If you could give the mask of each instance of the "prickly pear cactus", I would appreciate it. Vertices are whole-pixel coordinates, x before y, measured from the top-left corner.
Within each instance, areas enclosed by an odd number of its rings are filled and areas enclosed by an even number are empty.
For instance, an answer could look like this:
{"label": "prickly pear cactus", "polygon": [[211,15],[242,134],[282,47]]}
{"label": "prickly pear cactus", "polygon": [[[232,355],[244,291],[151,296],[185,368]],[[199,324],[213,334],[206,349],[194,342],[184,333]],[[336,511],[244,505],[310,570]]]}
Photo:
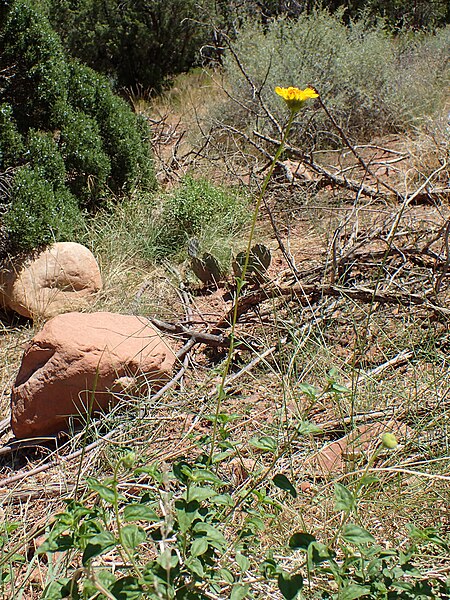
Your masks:
{"label": "prickly pear cactus", "polygon": [[201,258],[195,255],[193,256],[189,251],[189,246],[188,248],[188,252],[191,257],[191,267],[195,275],[206,285],[219,282],[221,278],[221,273],[219,264],[216,258],[212,255],[208,253],[204,253]]}
{"label": "prickly pear cactus", "polygon": [[[271,261],[271,254],[269,248],[262,244],[258,244],[253,246],[250,252],[247,268],[246,276],[249,281],[253,283],[258,282],[262,282],[264,279],[264,274],[267,270]],[[246,253],[241,251],[235,258],[232,264],[233,271],[236,277],[238,278],[242,277],[242,274],[245,263]]]}
{"label": "prickly pear cactus", "polygon": [[251,248],[252,265],[256,274],[263,275],[267,270],[270,265],[271,261],[271,253],[269,248],[263,244],[257,244]]}

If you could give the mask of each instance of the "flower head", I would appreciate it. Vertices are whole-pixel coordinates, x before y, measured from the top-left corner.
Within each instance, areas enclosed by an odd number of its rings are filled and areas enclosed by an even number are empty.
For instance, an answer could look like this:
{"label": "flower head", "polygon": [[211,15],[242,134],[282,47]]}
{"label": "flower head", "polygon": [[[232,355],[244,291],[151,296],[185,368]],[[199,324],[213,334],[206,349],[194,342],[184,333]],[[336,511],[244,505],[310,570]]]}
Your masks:
{"label": "flower head", "polygon": [[292,112],[297,112],[301,109],[303,105],[306,100],[315,98],[319,97],[319,95],[314,88],[308,87],[303,90],[295,87],[290,87],[286,88],[276,87],[275,92],[284,99],[288,106]]}
{"label": "flower head", "polygon": [[394,434],[387,432],[382,435],[381,439],[382,445],[383,447],[389,449],[393,449],[397,447],[398,446],[398,442]]}

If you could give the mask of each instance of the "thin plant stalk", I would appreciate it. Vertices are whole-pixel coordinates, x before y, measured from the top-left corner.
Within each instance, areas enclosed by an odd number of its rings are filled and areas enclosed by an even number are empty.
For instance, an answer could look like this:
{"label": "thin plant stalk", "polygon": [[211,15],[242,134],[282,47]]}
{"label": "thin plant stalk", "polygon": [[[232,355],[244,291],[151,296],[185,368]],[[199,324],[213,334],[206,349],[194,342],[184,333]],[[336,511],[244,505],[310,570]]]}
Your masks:
{"label": "thin plant stalk", "polygon": [[235,347],[235,331],[238,315],[238,305],[240,296],[246,282],[245,279],[249,263],[250,255],[256,227],[257,219],[263,198],[273,174],[276,165],[283,151],[286,141],[288,137],[297,111],[291,109],[289,118],[283,133],[282,138],[263,182],[254,207],[245,255],[245,259],[242,271],[241,276],[237,278],[236,292],[234,302],[234,308],[231,322],[230,345],[218,388],[216,406],[214,418],[209,459],[211,464],[217,435],[218,419],[225,394],[225,383],[230,371],[232,359]]}

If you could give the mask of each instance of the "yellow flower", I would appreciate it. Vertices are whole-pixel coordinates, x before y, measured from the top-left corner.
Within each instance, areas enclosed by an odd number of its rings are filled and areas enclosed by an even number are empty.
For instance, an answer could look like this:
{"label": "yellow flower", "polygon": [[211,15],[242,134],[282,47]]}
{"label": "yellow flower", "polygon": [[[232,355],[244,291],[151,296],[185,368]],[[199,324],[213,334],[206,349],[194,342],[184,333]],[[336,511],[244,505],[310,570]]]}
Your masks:
{"label": "yellow flower", "polygon": [[276,87],[275,92],[284,99],[287,104],[289,108],[292,112],[297,112],[301,109],[303,105],[306,100],[315,98],[319,97],[319,95],[314,88],[308,87],[303,90],[294,87],[290,87],[286,88]]}

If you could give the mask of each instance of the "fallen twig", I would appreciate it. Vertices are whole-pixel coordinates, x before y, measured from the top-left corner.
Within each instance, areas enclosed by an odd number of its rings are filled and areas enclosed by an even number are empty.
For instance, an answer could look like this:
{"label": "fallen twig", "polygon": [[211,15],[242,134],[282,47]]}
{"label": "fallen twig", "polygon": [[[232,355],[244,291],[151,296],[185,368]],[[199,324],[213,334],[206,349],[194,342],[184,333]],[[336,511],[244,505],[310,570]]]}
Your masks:
{"label": "fallen twig", "polygon": [[[238,318],[252,308],[269,299],[284,296],[292,296],[303,305],[309,306],[312,302],[326,296],[347,298],[371,303],[375,302],[408,306],[412,304],[423,306],[440,316],[450,316],[450,310],[433,303],[426,297],[418,294],[402,292],[393,292],[362,287],[347,288],[342,286],[335,285],[305,284],[297,283],[289,286],[278,286],[270,285],[264,286],[241,297],[238,302],[237,312]],[[228,312],[215,326],[215,331],[229,327],[235,306],[233,306]]]}
{"label": "fallen twig", "polygon": [[195,343],[202,343],[214,347],[229,347],[231,341],[229,337],[207,333],[189,329],[180,324],[168,323],[152,317],[147,317],[150,322],[158,329],[167,333],[195,340]]}

